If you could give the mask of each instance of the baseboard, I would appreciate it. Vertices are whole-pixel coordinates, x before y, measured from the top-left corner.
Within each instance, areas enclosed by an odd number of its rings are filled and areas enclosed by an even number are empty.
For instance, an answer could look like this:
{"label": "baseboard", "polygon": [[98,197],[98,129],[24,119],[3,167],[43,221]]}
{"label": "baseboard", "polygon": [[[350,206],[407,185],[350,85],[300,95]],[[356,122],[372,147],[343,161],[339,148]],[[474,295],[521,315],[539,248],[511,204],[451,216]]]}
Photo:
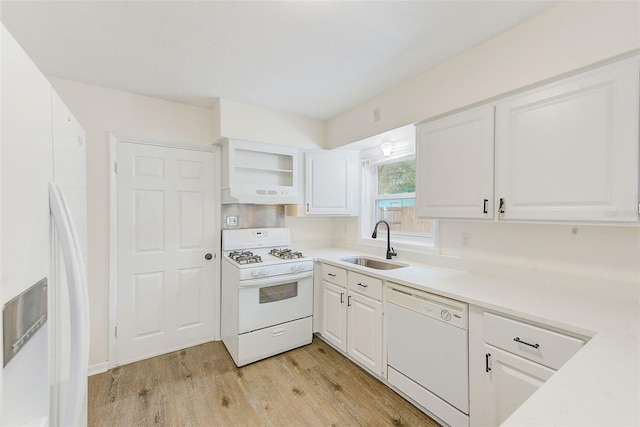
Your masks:
{"label": "baseboard", "polygon": [[106,372],[109,368],[108,366],[108,362],[104,361],[106,362],[97,363],[99,364],[90,365],[88,369],[88,375],[90,376]]}

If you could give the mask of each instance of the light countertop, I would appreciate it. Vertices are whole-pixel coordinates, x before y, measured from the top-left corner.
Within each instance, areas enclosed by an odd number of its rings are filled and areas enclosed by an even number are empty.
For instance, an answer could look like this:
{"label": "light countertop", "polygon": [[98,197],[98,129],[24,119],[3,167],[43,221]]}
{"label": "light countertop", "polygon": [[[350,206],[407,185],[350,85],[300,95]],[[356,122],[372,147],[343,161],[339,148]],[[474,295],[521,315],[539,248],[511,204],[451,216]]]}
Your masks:
{"label": "light countertop", "polygon": [[504,426],[560,425],[565,426],[599,425],[604,426],[640,426],[640,399],[639,304],[640,284],[560,274],[528,274],[524,271],[521,278],[510,273],[508,280],[499,271],[493,276],[393,259],[410,266],[392,270],[376,270],[340,261],[344,258],[358,256],[381,258],[340,248],[306,250],[305,254],[323,262],[365,273],[372,276],[411,286],[512,316],[548,325],[591,338],[587,344],[505,421]]}

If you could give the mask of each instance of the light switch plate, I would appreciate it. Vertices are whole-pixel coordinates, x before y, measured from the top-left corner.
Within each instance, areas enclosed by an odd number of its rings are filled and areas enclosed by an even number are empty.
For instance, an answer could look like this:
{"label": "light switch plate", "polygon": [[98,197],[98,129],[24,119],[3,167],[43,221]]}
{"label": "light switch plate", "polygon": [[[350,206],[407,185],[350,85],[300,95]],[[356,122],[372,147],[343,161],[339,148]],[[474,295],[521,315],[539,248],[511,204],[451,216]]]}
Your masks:
{"label": "light switch plate", "polygon": [[226,226],[229,227],[237,227],[238,225],[238,216],[226,216]]}

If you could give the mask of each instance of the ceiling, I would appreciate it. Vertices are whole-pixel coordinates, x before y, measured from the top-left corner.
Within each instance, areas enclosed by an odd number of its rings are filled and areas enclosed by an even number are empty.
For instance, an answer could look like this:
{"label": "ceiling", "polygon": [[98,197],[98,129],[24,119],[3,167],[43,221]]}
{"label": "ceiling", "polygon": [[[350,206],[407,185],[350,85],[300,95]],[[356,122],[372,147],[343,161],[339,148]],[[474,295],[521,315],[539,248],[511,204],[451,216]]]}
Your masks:
{"label": "ceiling", "polygon": [[213,106],[218,97],[321,119],[328,119],[423,72],[437,64],[553,7],[557,2],[533,1],[298,1],[281,2],[261,1],[48,1],[40,2],[3,0],[0,4],[0,19],[46,75],[202,106]]}

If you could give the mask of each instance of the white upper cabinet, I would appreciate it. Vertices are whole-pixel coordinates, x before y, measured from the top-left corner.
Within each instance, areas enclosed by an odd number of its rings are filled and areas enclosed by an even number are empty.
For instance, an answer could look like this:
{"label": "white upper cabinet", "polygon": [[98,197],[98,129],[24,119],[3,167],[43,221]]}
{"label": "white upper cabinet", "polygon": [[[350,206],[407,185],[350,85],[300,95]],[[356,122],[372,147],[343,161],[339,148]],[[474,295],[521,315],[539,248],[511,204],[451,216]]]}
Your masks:
{"label": "white upper cabinet", "polygon": [[302,202],[300,164],[300,152],[298,148],[236,139],[221,138],[216,144],[222,147],[222,203],[287,204],[297,204]]}
{"label": "white upper cabinet", "polygon": [[305,211],[307,215],[322,215],[345,216],[356,215],[358,211],[357,198],[359,185],[358,174],[358,167],[359,153],[350,151],[314,151],[305,153],[305,174],[306,178],[305,191]]}
{"label": "white upper cabinet", "polygon": [[635,58],[587,72],[524,92],[498,103],[496,113],[496,208],[500,211],[500,198],[503,202],[499,220],[624,222],[638,222],[638,138],[639,114],[638,59]]}
{"label": "white upper cabinet", "polygon": [[417,163],[416,182],[417,216],[427,218],[493,219],[493,209],[494,171],[494,109],[493,104],[473,109],[417,125],[416,153]]}

